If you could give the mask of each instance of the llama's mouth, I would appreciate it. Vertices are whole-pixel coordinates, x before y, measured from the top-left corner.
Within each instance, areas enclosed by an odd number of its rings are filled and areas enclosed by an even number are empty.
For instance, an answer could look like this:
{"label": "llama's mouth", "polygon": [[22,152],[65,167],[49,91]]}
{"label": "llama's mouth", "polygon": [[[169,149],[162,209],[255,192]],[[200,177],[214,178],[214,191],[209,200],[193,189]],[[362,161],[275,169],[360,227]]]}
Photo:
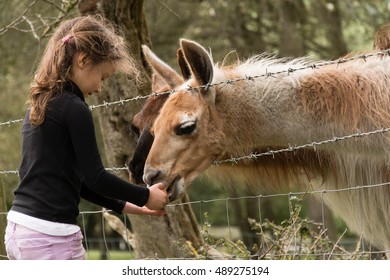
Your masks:
{"label": "llama's mouth", "polygon": [[166,189],[166,191],[169,197],[171,196],[174,190],[174,186],[177,179],[175,179]]}
{"label": "llama's mouth", "polygon": [[172,182],[166,189],[170,202],[176,201],[177,200],[183,195],[184,185],[184,178],[177,176]]}
{"label": "llama's mouth", "polygon": [[173,202],[179,199],[184,195],[184,191],[185,189],[184,184],[185,180],[179,174],[178,176],[174,178],[168,186],[167,187],[167,182],[164,180],[160,181],[156,181],[150,184],[145,183],[146,187],[150,188],[149,187],[153,184],[157,184],[155,183],[161,182],[163,183],[165,187],[165,192],[166,190],[169,200],[169,202]]}

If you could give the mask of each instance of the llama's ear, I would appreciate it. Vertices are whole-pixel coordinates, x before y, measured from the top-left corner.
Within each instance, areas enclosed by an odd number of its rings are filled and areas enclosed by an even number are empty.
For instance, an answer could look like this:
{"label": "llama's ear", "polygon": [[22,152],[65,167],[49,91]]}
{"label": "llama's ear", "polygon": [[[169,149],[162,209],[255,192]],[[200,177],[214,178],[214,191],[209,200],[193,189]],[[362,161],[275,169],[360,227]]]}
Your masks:
{"label": "llama's ear", "polygon": [[186,80],[190,79],[191,75],[191,72],[186,61],[184,57],[183,51],[180,47],[177,51],[177,61],[183,77]]}
{"label": "llama's ear", "polygon": [[193,77],[196,81],[199,86],[205,86],[201,91],[202,95],[208,102],[213,103],[215,102],[215,90],[211,87],[207,86],[212,83],[213,75],[213,63],[211,57],[203,47],[197,43],[193,41],[182,39],[180,42],[183,51],[184,57],[187,62],[188,66]]}
{"label": "llama's ear", "polygon": [[164,79],[169,86],[173,89],[178,86],[184,83],[184,81],[179,74],[168,65],[156,56],[146,45],[142,45],[143,54],[144,54],[146,60],[156,74],[160,75],[160,77]]}
{"label": "llama's ear", "polygon": [[156,73],[153,73],[152,76],[152,91],[157,92],[167,91],[171,89],[170,88],[165,79],[161,77],[162,76]]}

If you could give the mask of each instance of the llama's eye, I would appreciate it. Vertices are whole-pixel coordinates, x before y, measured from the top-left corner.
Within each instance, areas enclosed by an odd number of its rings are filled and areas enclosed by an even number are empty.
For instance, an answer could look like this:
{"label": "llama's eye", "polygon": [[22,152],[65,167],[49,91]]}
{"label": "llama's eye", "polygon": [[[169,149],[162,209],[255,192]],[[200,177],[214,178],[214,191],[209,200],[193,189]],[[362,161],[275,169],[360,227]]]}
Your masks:
{"label": "llama's eye", "polygon": [[182,124],[175,128],[175,131],[176,135],[189,135],[191,134],[195,131],[196,127],[196,122],[192,121],[191,122],[187,122],[183,124]]}

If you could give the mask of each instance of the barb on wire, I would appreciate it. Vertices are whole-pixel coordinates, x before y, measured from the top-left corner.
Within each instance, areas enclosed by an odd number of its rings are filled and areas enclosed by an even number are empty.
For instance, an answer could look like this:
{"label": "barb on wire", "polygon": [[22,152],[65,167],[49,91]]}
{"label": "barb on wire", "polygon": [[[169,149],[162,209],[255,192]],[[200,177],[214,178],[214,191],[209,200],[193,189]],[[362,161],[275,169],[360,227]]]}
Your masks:
{"label": "barb on wire", "polygon": [[18,175],[19,173],[19,171],[17,170],[6,170],[4,171],[0,171],[0,175],[10,175],[8,174]]}
{"label": "barb on wire", "polygon": [[0,122],[0,126],[7,126],[7,125],[9,126],[13,124],[19,123],[23,121],[23,118],[19,119],[11,120],[4,122]]}
{"label": "barb on wire", "polygon": [[128,167],[126,166],[122,167],[116,167],[106,168],[107,171],[112,171],[110,172],[118,173],[120,171],[128,171]]}

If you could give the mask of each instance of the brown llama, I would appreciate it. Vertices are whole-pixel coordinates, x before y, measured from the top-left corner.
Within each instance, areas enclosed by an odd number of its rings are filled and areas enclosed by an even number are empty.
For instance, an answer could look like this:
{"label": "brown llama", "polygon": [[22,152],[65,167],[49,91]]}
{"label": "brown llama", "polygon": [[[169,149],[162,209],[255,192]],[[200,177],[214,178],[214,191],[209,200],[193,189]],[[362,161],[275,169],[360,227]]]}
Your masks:
{"label": "brown llama", "polygon": [[[384,55],[375,55],[365,58],[316,68],[310,66],[317,63],[305,58],[291,60],[274,58],[269,56],[256,56],[232,66],[226,67],[214,64],[210,55],[203,47],[193,41],[181,40],[181,48],[177,55],[182,74],[178,74],[144,46],[145,57],[155,72],[155,89],[174,90],[173,93],[150,98],[133,121],[141,136],[130,166],[133,180],[150,185],[162,180],[166,181],[172,202],[180,198],[194,179],[203,173],[215,183],[222,185],[236,185],[276,192],[297,189],[307,191],[321,191],[323,198],[331,210],[345,221],[349,228],[377,247],[386,251],[390,258],[390,169],[390,134],[383,133],[341,141],[335,141],[328,144],[298,149],[293,152],[279,153],[243,160],[236,164],[228,163],[212,164],[230,158],[318,142],[340,136],[390,127],[390,58]],[[157,86],[157,80],[163,81],[162,86]],[[297,72],[290,69],[302,69]],[[256,74],[262,76],[253,79]]]}

